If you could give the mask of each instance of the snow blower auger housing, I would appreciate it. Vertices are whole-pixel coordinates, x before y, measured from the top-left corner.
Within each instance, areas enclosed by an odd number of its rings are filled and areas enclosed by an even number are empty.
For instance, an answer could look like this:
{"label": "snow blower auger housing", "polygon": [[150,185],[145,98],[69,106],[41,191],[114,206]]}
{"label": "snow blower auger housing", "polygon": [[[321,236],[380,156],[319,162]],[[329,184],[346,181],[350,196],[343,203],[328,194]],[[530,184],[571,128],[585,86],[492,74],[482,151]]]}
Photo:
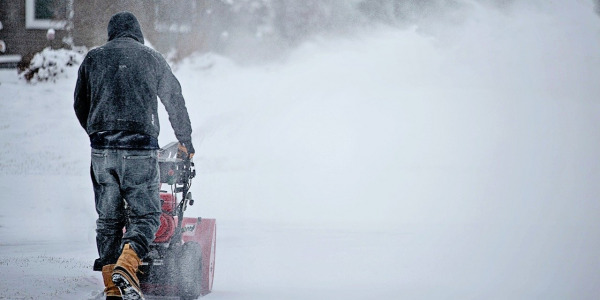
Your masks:
{"label": "snow blower auger housing", "polygon": [[[158,157],[160,172],[160,189],[159,193],[162,207],[162,213],[160,217],[160,226],[150,247],[148,255],[143,259],[138,276],[142,290],[147,299],[161,298],[161,296],[176,297],[187,300],[196,299],[211,292],[214,272],[216,239],[216,220],[203,218],[183,217],[184,211],[194,203],[190,191],[191,181],[195,176],[195,170],[193,162],[189,159],[185,158],[178,152],[178,142],[173,142],[160,149]],[[169,190],[163,190],[165,184]]]}

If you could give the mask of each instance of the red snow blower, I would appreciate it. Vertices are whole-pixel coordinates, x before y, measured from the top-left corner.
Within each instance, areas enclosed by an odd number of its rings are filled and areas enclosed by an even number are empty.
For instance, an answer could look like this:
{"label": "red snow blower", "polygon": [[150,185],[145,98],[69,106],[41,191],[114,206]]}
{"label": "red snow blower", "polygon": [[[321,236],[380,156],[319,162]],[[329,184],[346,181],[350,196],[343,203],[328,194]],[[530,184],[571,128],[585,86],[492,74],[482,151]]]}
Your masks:
{"label": "red snow blower", "polygon": [[[216,238],[216,220],[203,218],[183,217],[184,211],[195,203],[190,192],[191,180],[196,176],[194,165],[189,159],[182,159],[178,153],[178,142],[173,142],[159,150],[159,162],[161,187],[160,196],[162,205],[161,224],[150,247],[150,251],[140,267],[141,274],[139,276],[141,287],[145,295],[172,296],[178,296],[183,299],[196,299],[211,292],[214,273]],[[163,183],[170,187],[170,191],[162,190]]]}
{"label": "red snow blower", "polygon": [[[215,219],[183,217],[184,211],[195,203],[190,192],[191,181],[196,175],[193,162],[189,159],[183,159],[178,150],[178,142],[173,142],[160,149],[158,158],[160,173],[160,197],[162,206],[161,223],[147,256],[143,259],[138,276],[143,293],[149,299],[178,297],[185,300],[196,299],[211,292],[214,273],[216,238],[216,223]],[[161,190],[166,183],[170,191]],[[101,266],[95,264],[94,269],[100,271]]]}

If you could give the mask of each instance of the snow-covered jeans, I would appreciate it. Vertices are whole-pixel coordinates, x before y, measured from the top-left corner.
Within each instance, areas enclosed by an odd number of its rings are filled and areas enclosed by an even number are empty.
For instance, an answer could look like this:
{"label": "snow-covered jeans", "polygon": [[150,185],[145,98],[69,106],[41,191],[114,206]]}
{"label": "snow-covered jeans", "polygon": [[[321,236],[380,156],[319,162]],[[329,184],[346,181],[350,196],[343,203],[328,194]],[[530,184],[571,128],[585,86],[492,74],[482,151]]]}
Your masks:
{"label": "snow-covered jeans", "polygon": [[[142,258],[147,254],[149,245],[153,240],[160,224],[160,218],[161,210],[159,194],[159,168],[156,150],[91,149],[91,176],[94,189],[96,210],[98,214],[96,239],[98,252],[100,256],[98,263],[103,265],[116,263],[124,245],[129,243],[139,257]],[[126,232],[122,233],[125,226]]]}

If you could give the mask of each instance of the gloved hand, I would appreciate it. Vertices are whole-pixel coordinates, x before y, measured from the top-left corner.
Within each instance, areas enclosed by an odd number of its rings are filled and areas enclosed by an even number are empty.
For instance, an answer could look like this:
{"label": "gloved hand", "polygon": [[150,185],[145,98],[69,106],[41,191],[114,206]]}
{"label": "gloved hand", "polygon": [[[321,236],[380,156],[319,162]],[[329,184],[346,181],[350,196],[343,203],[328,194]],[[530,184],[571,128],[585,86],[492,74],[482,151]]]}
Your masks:
{"label": "gloved hand", "polygon": [[189,141],[179,142],[178,149],[178,156],[182,155],[181,156],[181,158],[186,157],[189,159],[193,158],[195,151],[193,146],[191,140]]}

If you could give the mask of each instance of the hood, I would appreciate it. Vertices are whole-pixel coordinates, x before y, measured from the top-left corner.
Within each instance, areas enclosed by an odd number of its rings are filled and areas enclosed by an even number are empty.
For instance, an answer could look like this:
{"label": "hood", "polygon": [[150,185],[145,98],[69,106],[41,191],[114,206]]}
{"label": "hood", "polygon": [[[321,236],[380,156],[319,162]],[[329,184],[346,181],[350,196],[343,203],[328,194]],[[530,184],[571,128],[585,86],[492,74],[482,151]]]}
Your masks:
{"label": "hood", "polygon": [[121,12],[112,16],[109,22],[108,27],[108,41],[110,41],[117,38],[126,37],[132,38],[139,42],[143,44],[144,42],[144,38],[141,29],[141,27],[137,19],[132,13],[128,12]]}

